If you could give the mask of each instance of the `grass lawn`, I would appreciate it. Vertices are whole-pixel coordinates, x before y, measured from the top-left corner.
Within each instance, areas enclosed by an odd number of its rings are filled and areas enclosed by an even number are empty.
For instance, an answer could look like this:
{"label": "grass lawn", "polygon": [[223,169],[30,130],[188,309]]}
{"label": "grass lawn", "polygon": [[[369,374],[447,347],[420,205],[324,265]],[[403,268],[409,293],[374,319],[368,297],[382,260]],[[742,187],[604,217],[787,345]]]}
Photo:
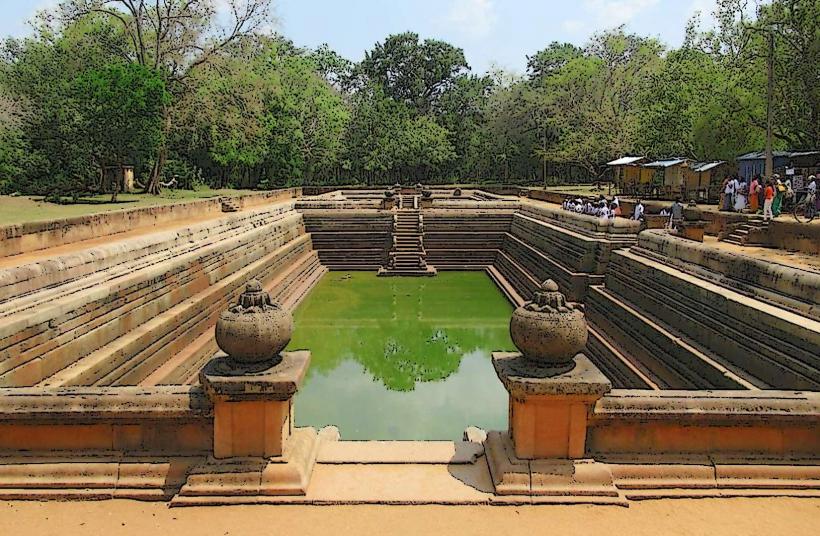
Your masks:
{"label": "grass lawn", "polygon": [[83,198],[83,201],[91,201],[91,203],[83,203],[62,205],[43,201],[41,196],[0,196],[0,226],[42,220],[58,219],[120,210],[168,204],[186,200],[191,200],[223,196],[232,196],[241,195],[254,192],[251,190],[213,189],[201,189],[196,191],[186,190],[164,191],[161,195],[155,196],[144,194],[119,194],[117,203],[110,203],[110,194]]}

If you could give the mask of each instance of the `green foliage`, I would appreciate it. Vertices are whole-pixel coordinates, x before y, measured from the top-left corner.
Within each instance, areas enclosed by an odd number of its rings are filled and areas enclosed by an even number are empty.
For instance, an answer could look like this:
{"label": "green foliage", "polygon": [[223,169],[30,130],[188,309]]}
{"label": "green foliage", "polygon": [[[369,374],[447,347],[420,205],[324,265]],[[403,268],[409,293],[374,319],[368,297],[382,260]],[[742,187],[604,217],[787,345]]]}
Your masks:
{"label": "green foliage", "polygon": [[415,112],[422,114],[430,112],[442,94],[452,87],[458,77],[469,69],[462,50],[442,41],[429,39],[420,42],[417,33],[407,32],[390,36],[382,43],[377,43],[372,51],[367,52],[364,59],[356,68],[358,75],[370,83],[380,85],[389,97],[408,106]]}
{"label": "green foliage", "polygon": [[[243,21],[232,34],[216,40],[214,15],[205,3],[158,0],[165,9],[118,19],[114,0],[101,12],[97,0],[66,0],[55,12],[60,25],[43,18],[33,38],[5,40],[0,49],[0,189],[62,197],[100,191],[103,167],[134,164],[152,193],[175,175],[184,189],[199,185],[259,188],[340,182],[378,184],[463,180],[545,183],[595,179],[607,171],[603,163],[624,153],[726,160],[763,146],[766,125],[767,59],[773,42],[773,130],[776,148],[815,148],[820,145],[820,33],[818,0],[772,0],[751,16],[744,0],[717,0],[716,27],[701,32],[697,17],[687,24],[684,46],[668,51],[656,39],[633,35],[620,28],[595,34],[584,47],[554,41],[528,58],[525,78],[496,70],[483,76],[471,73],[461,48],[409,32],[388,36],[355,64],[324,45],[314,50],[303,49],[281,36],[256,33],[271,0],[240,0],[255,9],[233,13]],[[179,32],[154,31],[173,20]]]}

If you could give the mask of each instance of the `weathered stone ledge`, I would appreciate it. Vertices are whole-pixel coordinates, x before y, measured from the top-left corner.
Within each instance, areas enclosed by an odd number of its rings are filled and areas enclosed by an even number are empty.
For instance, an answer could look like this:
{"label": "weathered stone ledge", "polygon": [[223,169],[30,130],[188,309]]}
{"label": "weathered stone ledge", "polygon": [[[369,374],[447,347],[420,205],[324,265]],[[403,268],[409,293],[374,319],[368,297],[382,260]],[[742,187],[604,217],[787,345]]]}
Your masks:
{"label": "weathered stone ledge", "polygon": [[820,312],[820,273],[793,266],[784,265],[738,253],[731,252],[674,236],[662,231],[649,230],[639,234],[636,247],[631,250],[672,266],[678,269],[746,294],[756,296],[804,315],[816,318]]}
{"label": "weathered stone ledge", "polygon": [[[138,228],[212,214],[217,217],[222,211],[220,197],[210,198],[163,205],[122,210],[63,219],[38,221],[0,227],[0,256],[13,255],[104,236],[111,235]],[[232,199],[242,208],[298,197],[301,193],[300,187],[238,196]]]}
{"label": "weathered stone ledge", "polygon": [[67,387],[56,389],[30,388],[0,388],[0,422],[13,421],[37,422],[44,421],[81,422],[164,418],[171,419],[184,419],[208,416],[211,410],[211,403],[200,386],[156,386],[151,388],[141,387]]}
{"label": "weathered stone ledge", "polygon": [[820,423],[820,392],[760,390],[733,391],[625,390],[615,389],[597,402],[592,419],[598,421],[613,419],[665,420],[693,422],[726,422],[784,420],[793,420]]}

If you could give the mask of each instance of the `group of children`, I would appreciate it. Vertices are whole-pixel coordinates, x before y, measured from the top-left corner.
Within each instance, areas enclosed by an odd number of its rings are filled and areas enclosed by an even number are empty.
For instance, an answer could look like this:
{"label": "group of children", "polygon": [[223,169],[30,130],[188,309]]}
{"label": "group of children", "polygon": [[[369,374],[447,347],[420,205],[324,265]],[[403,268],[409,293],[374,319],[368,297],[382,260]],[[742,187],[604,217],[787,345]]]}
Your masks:
{"label": "group of children", "polygon": [[566,198],[561,206],[566,210],[601,218],[612,219],[621,215],[620,200],[616,197],[610,202],[602,195],[598,199],[591,198],[587,199],[577,198]]}

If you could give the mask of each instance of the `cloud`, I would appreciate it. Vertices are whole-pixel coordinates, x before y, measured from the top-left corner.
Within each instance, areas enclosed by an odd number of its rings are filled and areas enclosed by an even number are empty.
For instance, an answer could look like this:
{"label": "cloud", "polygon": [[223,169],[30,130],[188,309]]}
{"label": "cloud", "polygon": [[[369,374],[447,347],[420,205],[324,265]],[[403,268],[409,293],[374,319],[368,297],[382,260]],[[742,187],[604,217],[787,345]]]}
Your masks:
{"label": "cloud", "polygon": [[452,0],[451,4],[446,16],[442,22],[457,30],[458,32],[470,37],[477,38],[487,36],[494,28],[497,21],[497,17],[493,0]]}
{"label": "cloud", "polygon": [[570,19],[562,21],[561,26],[563,30],[570,34],[577,34],[584,30],[588,25],[582,21],[577,19]]}
{"label": "cloud", "polygon": [[599,25],[603,25],[609,27],[617,26],[631,22],[634,18],[643,12],[656,6],[660,0],[583,0],[583,9],[594,16]]}

